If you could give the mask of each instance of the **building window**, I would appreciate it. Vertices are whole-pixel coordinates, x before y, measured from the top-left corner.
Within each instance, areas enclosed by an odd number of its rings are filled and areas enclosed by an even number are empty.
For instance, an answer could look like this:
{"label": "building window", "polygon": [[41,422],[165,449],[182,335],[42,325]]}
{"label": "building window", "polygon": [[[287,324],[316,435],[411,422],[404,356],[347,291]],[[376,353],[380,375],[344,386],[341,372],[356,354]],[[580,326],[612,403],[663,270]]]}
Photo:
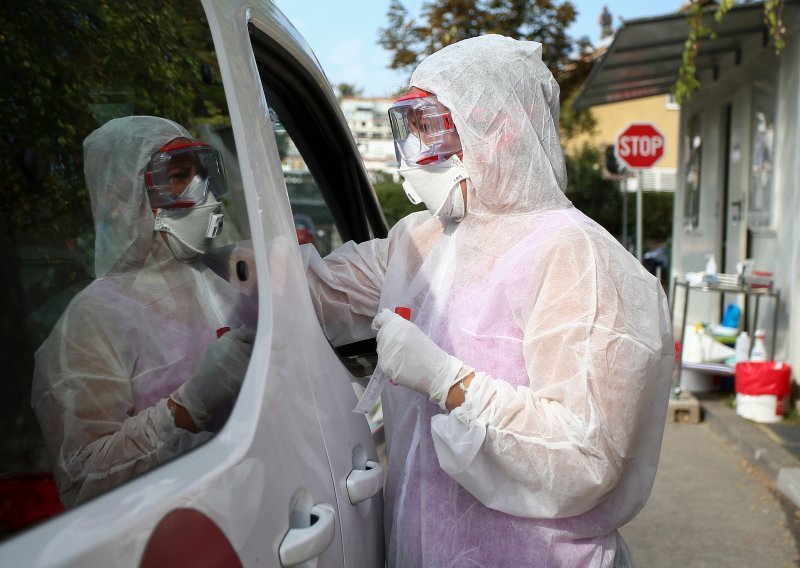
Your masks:
{"label": "building window", "polygon": [[751,229],[764,229],[772,226],[772,213],[774,198],[774,177],[773,172],[775,145],[775,102],[774,91],[769,83],[756,82],[754,86],[752,135],[751,184],[748,206],[748,224]]}
{"label": "building window", "polygon": [[702,144],[699,116],[694,116],[689,121],[686,135],[684,139],[685,183],[684,204],[684,229],[689,230],[697,229],[699,223],[699,216]]}

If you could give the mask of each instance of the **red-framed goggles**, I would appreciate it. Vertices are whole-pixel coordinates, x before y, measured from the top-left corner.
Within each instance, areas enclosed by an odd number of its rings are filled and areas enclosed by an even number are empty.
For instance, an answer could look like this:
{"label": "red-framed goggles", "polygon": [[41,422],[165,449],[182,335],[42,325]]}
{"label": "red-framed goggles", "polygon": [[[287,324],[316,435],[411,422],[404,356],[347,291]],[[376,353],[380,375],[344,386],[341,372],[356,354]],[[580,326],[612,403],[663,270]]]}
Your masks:
{"label": "red-framed goggles", "polygon": [[189,208],[203,202],[210,191],[218,200],[227,191],[227,187],[222,162],[218,151],[208,144],[195,141],[180,141],[160,148],[152,155],[144,174],[145,188],[152,208],[169,209],[180,209]]}
{"label": "red-framed goggles", "polygon": [[398,161],[405,160],[406,162],[422,165],[444,160],[461,151],[461,144],[449,109],[440,103],[435,96],[418,89],[412,89],[408,94],[394,101],[393,105],[388,112]]}

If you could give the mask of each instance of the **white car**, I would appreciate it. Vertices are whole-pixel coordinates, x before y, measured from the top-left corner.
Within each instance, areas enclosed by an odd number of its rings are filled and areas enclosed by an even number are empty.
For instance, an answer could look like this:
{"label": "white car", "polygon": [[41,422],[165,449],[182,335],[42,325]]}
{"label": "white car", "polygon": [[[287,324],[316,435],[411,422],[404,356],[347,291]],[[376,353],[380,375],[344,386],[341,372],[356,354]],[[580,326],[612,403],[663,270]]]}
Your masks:
{"label": "white car", "polygon": [[[386,223],[333,92],[311,49],[274,4],[263,0],[107,4],[81,0],[69,3],[30,3],[5,17],[0,42],[16,56],[3,62],[0,155],[0,252],[3,258],[2,363],[5,387],[0,433],[0,565],[12,567],[59,566],[382,566],[384,562],[382,516],[383,470],[367,417],[355,413],[357,376],[368,377],[374,360],[374,341],[333,349],[319,327],[305,283],[292,214],[309,215],[329,248],[348,240],[360,241],[386,235]],[[258,287],[259,310],[254,352],[240,394],[224,427],[207,443],[60,514],[30,399],[33,354],[73,296],[92,279],[93,226],[82,174],[81,140],[106,120],[127,114],[152,114],[174,119],[223,151],[231,195],[226,203],[225,243],[252,240],[255,275],[240,270],[238,278]]]}

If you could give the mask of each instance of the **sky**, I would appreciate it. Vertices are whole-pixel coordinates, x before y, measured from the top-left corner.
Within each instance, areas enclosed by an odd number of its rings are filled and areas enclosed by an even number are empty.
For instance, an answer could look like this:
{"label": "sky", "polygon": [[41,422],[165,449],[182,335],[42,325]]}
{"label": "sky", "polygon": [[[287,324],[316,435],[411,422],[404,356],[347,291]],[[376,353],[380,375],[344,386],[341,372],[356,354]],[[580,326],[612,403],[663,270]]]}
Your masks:
{"label": "sky", "polygon": [[[377,44],[379,29],[386,26],[389,0],[273,0],[308,42],[332,84],[351,83],[361,89],[364,96],[376,97],[389,95],[401,89],[408,77],[407,73],[389,69],[390,54]],[[628,20],[667,14],[677,10],[686,0],[572,0],[579,14],[568,32],[574,37],[587,36],[594,43],[600,40],[598,17],[604,5],[608,6],[617,27],[621,18]],[[410,14],[417,14],[426,0],[400,0]]]}

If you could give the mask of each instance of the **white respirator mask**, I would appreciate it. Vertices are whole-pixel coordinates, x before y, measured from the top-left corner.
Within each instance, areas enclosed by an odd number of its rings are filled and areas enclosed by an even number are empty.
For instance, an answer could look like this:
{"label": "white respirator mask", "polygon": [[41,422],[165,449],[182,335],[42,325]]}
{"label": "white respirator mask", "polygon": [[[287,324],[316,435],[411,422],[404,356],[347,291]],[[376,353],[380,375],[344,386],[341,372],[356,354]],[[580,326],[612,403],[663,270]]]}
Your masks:
{"label": "white respirator mask", "polygon": [[420,165],[413,164],[403,160],[399,172],[404,178],[403,188],[410,201],[415,204],[423,202],[432,215],[441,217],[458,222],[464,217],[466,210],[460,182],[470,178],[461,160],[457,155],[452,155],[449,159],[432,164]]}
{"label": "white respirator mask", "polygon": [[206,252],[211,240],[221,233],[223,226],[223,215],[221,211],[221,204],[212,193],[208,192],[206,198],[201,202],[190,208],[184,209],[158,209],[155,220],[154,230],[166,233],[168,243],[175,257],[180,260],[187,262]]}

